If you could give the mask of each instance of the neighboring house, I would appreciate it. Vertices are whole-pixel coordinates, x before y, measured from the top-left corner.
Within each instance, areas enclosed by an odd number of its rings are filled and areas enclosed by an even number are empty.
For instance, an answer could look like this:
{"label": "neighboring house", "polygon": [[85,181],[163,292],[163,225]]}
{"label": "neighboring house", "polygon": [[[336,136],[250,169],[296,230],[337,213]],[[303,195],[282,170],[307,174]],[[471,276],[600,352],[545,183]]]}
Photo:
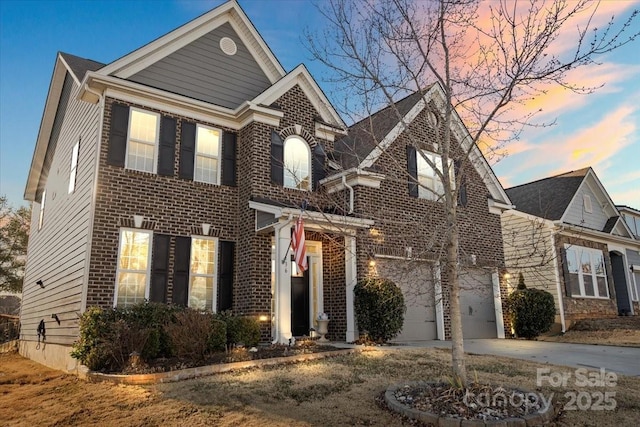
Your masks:
{"label": "neighboring house", "polygon": [[[79,316],[90,306],[125,306],[146,300],[256,316],[262,320],[262,340],[285,343],[293,336],[308,335],[319,313],[330,315],[329,338],[353,342],[358,336],[354,313],[353,288],[358,279],[374,273],[395,279],[404,289],[409,307],[401,340],[447,338],[449,334],[447,279],[437,264],[445,221],[442,205],[415,181],[437,191],[441,184],[407,140],[407,131],[425,135],[423,150],[434,149],[429,141],[431,110],[443,97],[438,85],[398,102],[403,124],[386,109],[371,117],[380,146],[372,143],[361,122],[348,129],[303,65],[286,73],[236,2],[230,1],[108,65],[61,53],[57,57],[24,197],[34,202],[22,314],[21,353],[45,364],[69,370],[76,368],[68,348],[78,337]],[[468,337],[504,336],[498,272],[504,266],[499,214],[511,204],[480,151],[473,149],[471,161],[455,163],[458,172],[466,170],[461,207],[461,251],[471,273],[463,276],[464,329]],[[303,202],[309,270],[300,275],[290,260],[291,230]],[[36,328],[42,319],[46,325],[46,345],[37,346]],[[466,128],[457,120],[453,131],[457,140],[467,140]]]}
{"label": "neighboring house", "polygon": [[564,332],[574,321],[585,318],[609,317],[621,314],[636,314],[640,311],[636,283],[630,268],[640,264],[640,242],[630,229],[592,169],[585,168],[510,188],[505,191],[515,206],[514,210],[505,211],[502,216],[503,236],[507,269],[513,277],[511,281],[515,286],[518,273],[523,273],[527,287],[542,288],[552,293],[556,302],[558,322]]}

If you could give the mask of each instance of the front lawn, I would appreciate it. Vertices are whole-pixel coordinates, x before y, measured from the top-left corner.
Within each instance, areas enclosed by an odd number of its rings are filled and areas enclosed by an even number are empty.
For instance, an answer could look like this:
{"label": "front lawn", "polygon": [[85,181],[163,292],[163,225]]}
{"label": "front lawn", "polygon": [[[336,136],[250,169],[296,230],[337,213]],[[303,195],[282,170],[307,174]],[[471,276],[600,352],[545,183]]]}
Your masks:
{"label": "front lawn", "polygon": [[[388,385],[406,380],[448,380],[449,350],[425,349],[420,350],[372,350],[357,354],[310,362],[228,373],[175,383],[146,386],[126,386],[107,383],[88,383],[46,368],[15,354],[0,355],[0,407],[3,413],[3,423],[12,426],[116,425],[121,426],[197,426],[202,425],[231,426],[330,426],[361,425],[376,426],[409,425],[406,421],[380,407],[375,400]],[[577,404],[570,402],[572,395],[582,396],[578,406],[585,407],[587,397],[597,399],[597,392],[613,393],[616,410],[561,410],[557,425],[584,425],[613,426],[634,425],[640,416],[640,379],[618,376],[615,384],[602,387],[577,387],[575,379],[575,370],[491,356],[469,355],[468,361],[470,376],[484,382],[517,386],[537,391],[548,397],[553,394],[553,402],[559,408],[569,409]],[[565,386],[551,387],[547,380],[542,388],[536,387],[537,367],[546,367],[553,376],[572,375]]]}

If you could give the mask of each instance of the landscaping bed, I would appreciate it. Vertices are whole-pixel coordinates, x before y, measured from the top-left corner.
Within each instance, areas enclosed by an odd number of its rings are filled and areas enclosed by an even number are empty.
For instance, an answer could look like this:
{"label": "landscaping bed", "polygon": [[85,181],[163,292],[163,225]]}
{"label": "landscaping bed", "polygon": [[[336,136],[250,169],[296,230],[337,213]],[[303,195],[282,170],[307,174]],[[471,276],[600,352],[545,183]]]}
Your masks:
{"label": "landscaping bed", "polygon": [[640,316],[617,316],[619,317],[600,319],[586,319],[575,322],[565,334],[559,334],[538,337],[539,340],[554,342],[623,346],[640,347]]}

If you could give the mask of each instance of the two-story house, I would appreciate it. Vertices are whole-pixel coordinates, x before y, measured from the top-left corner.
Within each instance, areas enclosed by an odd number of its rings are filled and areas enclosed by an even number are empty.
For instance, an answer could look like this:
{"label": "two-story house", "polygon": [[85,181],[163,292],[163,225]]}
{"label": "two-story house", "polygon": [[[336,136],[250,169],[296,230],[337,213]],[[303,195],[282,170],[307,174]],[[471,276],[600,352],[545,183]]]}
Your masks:
{"label": "two-story house", "polygon": [[[79,317],[89,306],[125,306],[148,300],[216,311],[229,310],[261,319],[263,341],[286,343],[293,336],[308,336],[318,314],[325,312],[330,316],[329,335],[332,340],[353,341],[358,337],[352,290],[359,279],[376,273],[394,279],[406,293],[408,309],[400,340],[445,339],[449,336],[447,277],[440,272],[438,257],[445,219],[441,203],[434,196],[442,184],[423,159],[427,154],[437,161],[428,120],[443,94],[438,84],[396,103],[403,119],[393,118],[386,108],[370,118],[376,131],[363,138],[362,124],[347,127],[303,64],[286,73],[237,3],[232,0],[108,65],[62,53],[57,57],[24,197],[33,202],[32,232],[29,246],[22,312],[21,353],[42,363],[72,371],[76,366],[68,351],[78,336]],[[470,273],[463,278],[470,291],[462,293],[465,331],[468,337],[504,336],[500,301],[501,289],[498,271],[504,266],[499,214],[511,204],[483,156],[473,147],[472,161],[459,163],[458,172],[466,171],[464,200],[461,206],[461,245]],[[299,274],[291,259],[291,229],[301,214],[305,223],[308,270]],[[46,345],[38,345],[37,327],[41,320],[46,324]],[[467,140],[464,126],[457,120],[454,131],[456,141]],[[425,136],[420,146],[409,142],[408,131]]]}
{"label": "two-story house", "polygon": [[632,209],[627,208],[628,213],[616,207],[592,168],[584,168],[513,187],[505,190],[516,209],[503,212],[502,219],[506,266],[512,276],[511,283],[515,286],[519,272],[523,274],[526,286],[547,290],[554,295],[557,312],[556,321],[563,332],[576,320],[587,318],[608,317],[619,315],[638,314],[637,273],[633,272],[640,263],[640,242],[628,226],[632,221],[624,216],[633,213]]}

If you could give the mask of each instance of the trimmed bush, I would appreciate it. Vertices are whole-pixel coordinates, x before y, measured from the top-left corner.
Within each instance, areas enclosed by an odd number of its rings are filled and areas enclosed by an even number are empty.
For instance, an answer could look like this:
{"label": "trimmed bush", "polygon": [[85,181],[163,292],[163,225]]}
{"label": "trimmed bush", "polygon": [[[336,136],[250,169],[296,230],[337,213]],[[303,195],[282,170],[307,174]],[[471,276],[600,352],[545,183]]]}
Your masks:
{"label": "trimmed bush", "polygon": [[213,350],[217,350],[224,349],[224,345],[226,337],[226,326],[223,322],[215,320],[212,313],[206,312],[202,312],[194,310],[186,310],[175,313],[173,321],[166,324],[164,329],[170,341],[173,352],[178,358],[192,358],[198,360],[203,360]]}
{"label": "trimmed bush", "polygon": [[395,337],[402,330],[406,307],[401,289],[390,280],[379,278],[367,278],[357,283],[354,289],[354,301],[356,318],[359,330],[368,332],[369,338],[377,342],[385,342]]}
{"label": "trimmed bush", "polygon": [[71,356],[79,360],[91,370],[101,370],[107,367],[111,359],[110,350],[105,344],[108,336],[112,334],[113,326],[115,319],[115,312],[111,310],[106,311],[96,307],[90,307],[83,314],[80,319],[80,337],[78,341],[73,344],[72,349]]}
{"label": "trimmed bush", "polygon": [[555,306],[552,294],[543,290],[537,289],[526,288],[516,290],[509,295],[505,301],[505,310],[507,319],[518,337],[532,339],[549,330],[553,324],[555,319]]}
{"label": "trimmed bush", "polygon": [[257,346],[260,340],[260,326],[259,322],[256,318],[247,316],[231,316],[226,319],[227,331],[227,343],[231,345],[236,345],[241,344],[247,347],[252,347]]}

